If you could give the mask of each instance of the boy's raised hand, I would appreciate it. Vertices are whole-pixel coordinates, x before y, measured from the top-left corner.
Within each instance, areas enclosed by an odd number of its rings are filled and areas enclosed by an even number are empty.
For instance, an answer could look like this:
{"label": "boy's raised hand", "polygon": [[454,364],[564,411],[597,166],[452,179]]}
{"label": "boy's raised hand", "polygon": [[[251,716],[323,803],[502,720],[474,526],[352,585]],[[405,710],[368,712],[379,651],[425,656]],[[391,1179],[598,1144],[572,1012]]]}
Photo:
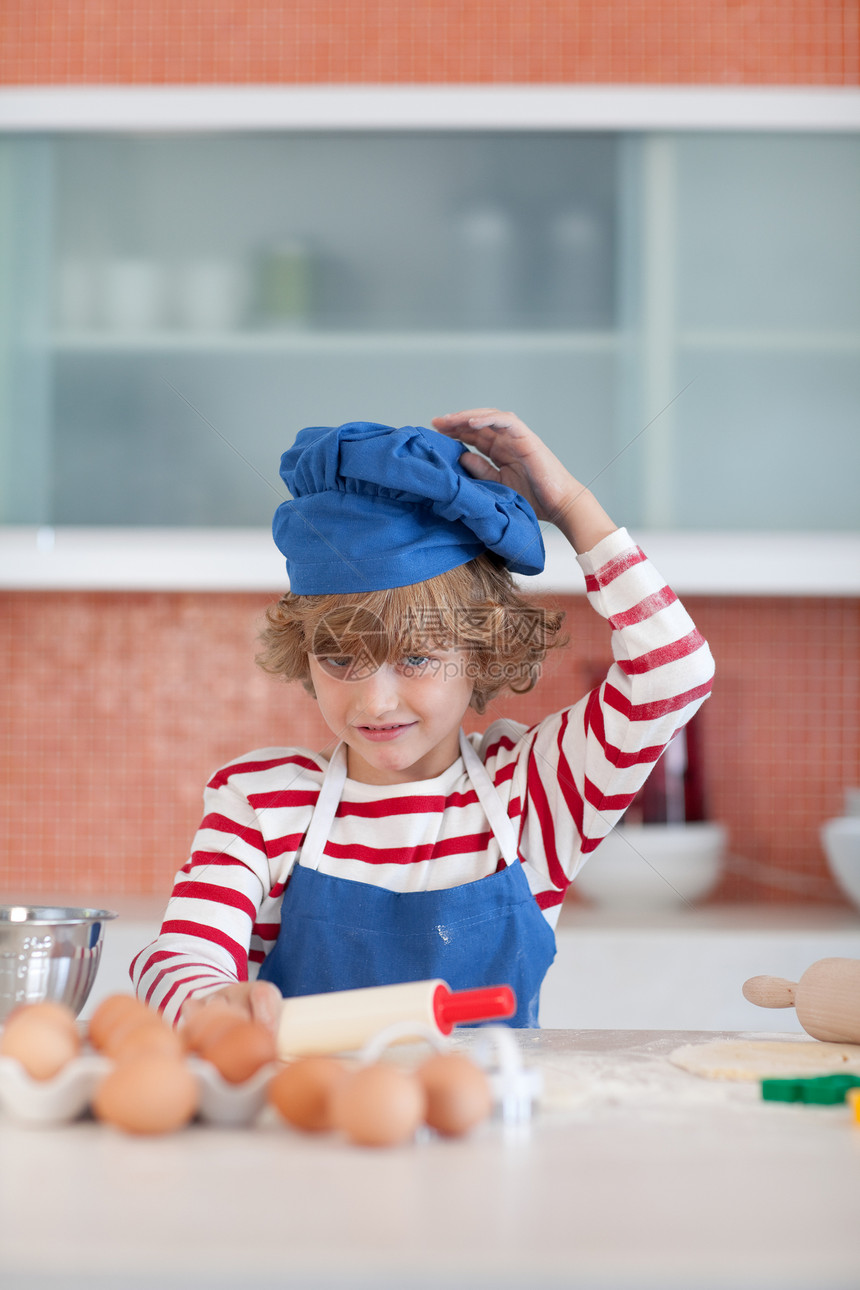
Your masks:
{"label": "boy's raised hand", "polygon": [[515,414],[492,408],[475,408],[433,418],[432,425],[437,431],[462,442],[475,451],[466,451],[460,459],[466,470],[477,479],[499,482],[515,490],[530,503],[539,519],[557,525],[578,552],[587,551],[617,527],[586,487],[573,477],[563,464],[531,429]]}
{"label": "boy's raised hand", "polygon": [[432,424],[436,430],[477,450],[464,453],[460,462],[475,478],[502,483],[514,489],[530,503],[539,519],[555,522],[559,508],[563,506],[576,482],[559,460],[516,414],[492,408],[476,408],[434,418]]}

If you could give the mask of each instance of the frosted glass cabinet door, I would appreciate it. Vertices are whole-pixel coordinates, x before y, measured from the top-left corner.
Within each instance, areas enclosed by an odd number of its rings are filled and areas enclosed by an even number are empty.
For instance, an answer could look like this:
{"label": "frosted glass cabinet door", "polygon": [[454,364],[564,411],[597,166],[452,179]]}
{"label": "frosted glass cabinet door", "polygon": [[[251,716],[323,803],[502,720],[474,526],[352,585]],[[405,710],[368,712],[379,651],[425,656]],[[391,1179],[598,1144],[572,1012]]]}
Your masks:
{"label": "frosted glass cabinet door", "polygon": [[53,476],[52,447],[52,385],[53,349],[50,341],[48,304],[52,280],[52,204],[54,173],[52,146],[45,140],[0,136],[0,523],[30,523],[48,519],[51,509],[50,496]]}
{"label": "frosted glass cabinet door", "polygon": [[[401,340],[396,336],[375,338],[363,346],[349,335],[301,345],[225,346],[217,352],[165,348],[131,354],[117,352],[108,364],[103,353],[63,352],[57,356],[55,394],[67,411],[54,444],[52,522],[59,524],[268,525],[275,507],[288,495],[277,474],[280,457],[302,426],[368,418],[388,424],[427,423],[433,415],[497,397],[503,406],[526,409],[533,422],[554,432],[557,450],[579,467],[588,479],[613,453],[611,434],[601,432],[610,420],[617,380],[613,353],[572,351],[566,345],[531,350],[527,338]],[[560,397],[576,412],[559,413]]]}
{"label": "frosted glass cabinet door", "polygon": [[302,426],[357,419],[426,424],[437,413],[484,403],[512,407],[529,421],[620,521],[636,527],[695,529],[847,529],[857,527],[856,480],[860,471],[860,141],[853,135],[629,134],[566,132],[270,132],[259,134],[0,136],[0,522],[11,524],[265,526],[283,493],[278,460]]}
{"label": "frosted glass cabinet door", "polygon": [[860,142],[854,137],[713,136],[676,139],[677,266],[674,273],[678,384],[693,383],[678,407],[672,444],[674,521],[680,528],[849,529],[858,526],[860,466]]}
{"label": "frosted glass cabinet door", "polygon": [[739,337],[780,344],[813,336],[857,338],[860,328],[860,140],[852,137],[752,135],[679,136],[675,141],[678,175],[678,324],[683,334],[736,332]]}
{"label": "frosted glass cabinet door", "polygon": [[[37,437],[45,449],[39,466],[5,454],[13,475],[29,467],[41,480],[24,503],[10,488],[3,519],[69,525],[265,525],[282,490],[277,463],[301,426],[357,419],[426,424],[435,414],[461,406],[495,403],[520,409],[585,477],[595,474],[617,449],[614,409],[618,375],[616,308],[617,139],[613,135],[335,133],[157,137],[64,135],[42,141],[50,193],[23,177],[8,204],[16,225],[10,257],[28,266],[24,287],[6,307],[9,336],[18,329],[26,295],[38,303],[46,417]],[[21,404],[35,399],[35,384],[17,361],[10,361],[5,424],[10,440],[34,433],[35,415]],[[38,206],[46,215],[37,238],[25,212]]]}

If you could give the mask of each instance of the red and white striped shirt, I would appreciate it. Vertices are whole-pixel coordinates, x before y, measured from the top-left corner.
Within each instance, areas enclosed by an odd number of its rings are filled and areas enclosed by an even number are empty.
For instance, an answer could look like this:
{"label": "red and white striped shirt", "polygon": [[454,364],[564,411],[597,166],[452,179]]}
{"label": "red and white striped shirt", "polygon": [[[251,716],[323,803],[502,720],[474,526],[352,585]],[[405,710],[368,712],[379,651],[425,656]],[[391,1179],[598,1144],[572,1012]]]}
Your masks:
{"label": "red and white striped shirt", "polygon": [[[551,927],[555,925],[565,890],[592,851],[622,815],[674,733],[687,722],[709,693],[714,669],[710,650],[679,601],[622,528],[578,559],[585,574],[588,600],[611,625],[614,662],[602,684],[575,704],[529,727],[505,719],[494,721],[483,734],[470,736],[515,826],[530,886]],[[159,937],[135,957],[130,970],[138,994],[173,1020],[187,997],[253,977],[278,936],[283,892],[299,855],[328,761],[320,754],[297,748],[266,748],[253,751],[217,771],[204,790],[205,811],[188,863],[179,871]],[[449,888],[493,874],[502,863],[498,846],[460,758],[436,779],[382,787],[348,779],[320,867],[322,872],[403,892]]]}

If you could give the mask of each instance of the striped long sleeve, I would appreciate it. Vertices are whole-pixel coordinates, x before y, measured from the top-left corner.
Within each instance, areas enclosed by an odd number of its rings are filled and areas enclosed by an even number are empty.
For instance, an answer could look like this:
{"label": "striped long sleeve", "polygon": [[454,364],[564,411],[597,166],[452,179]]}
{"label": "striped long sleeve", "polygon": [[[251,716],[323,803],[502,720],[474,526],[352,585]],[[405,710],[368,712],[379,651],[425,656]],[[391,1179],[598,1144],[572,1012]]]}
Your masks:
{"label": "striped long sleeve", "polygon": [[612,627],[613,663],[604,681],[574,706],[553,715],[522,736],[528,747],[527,755],[516,747],[514,805],[521,805],[520,851],[529,863],[529,877],[538,902],[546,912],[560,904],[568,884],[626,810],[674,734],[687,723],[710,692],[714,669],[710,650],[679,600],[622,528],[578,560],[586,576],[586,592],[591,605]]}
{"label": "striped long sleeve", "polygon": [[[576,703],[530,727],[500,718],[472,739],[518,832],[519,850],[532,892],[549,923],[554,926],[566,888],[632,800],[673,735],[686,724],[710,691],[714,667],[709,649],[677,598],[622,528],[579,559],[590,604],[610,624],[613,662],[603,683]],[[282,899],[311,818],[327,763],[323,755],[293,747],[258,749],[217,771],[205,788],[203,818],[188,861],[178,873],[159,937],[136,956],[130,971],[138,994],[174,1020],[186,998],[253,977],[280,932]],[[404,892],[453,887],[492,874],[503,860],[460,759],[439,778],[381,787],[348,780],[320,866],[323,872]]]}

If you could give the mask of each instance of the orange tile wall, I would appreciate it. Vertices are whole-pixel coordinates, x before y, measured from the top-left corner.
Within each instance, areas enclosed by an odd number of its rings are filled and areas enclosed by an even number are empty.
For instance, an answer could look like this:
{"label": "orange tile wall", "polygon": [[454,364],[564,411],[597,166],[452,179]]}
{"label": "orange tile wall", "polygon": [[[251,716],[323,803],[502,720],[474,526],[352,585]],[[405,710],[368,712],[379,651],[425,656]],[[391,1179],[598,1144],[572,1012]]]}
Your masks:
{"label": "orange tile wall", "polygon": [[[338,0],[122,0],[5,0],[0,7],[0,84],[325,83],[631,83],[855,85],[860,81],[860,5],[857,0]],[[253,665],[254,633],[265,599],[255,595],[17,593],[0,596],[0,892],[164,893],[198,823],[203,782],[218,763],[256,746],[287,741],[322,748],[327,738],[310,698],[261,674]],[[696,598],[688,603],[718,656],[717,688],[702,717],[711,814],[729,826],[733,859],[715,899],[836,900],[816,835],[820,821],[839,812],[843,786],[860,784],[856,658],[860,657],[860,608],[855,600]],[[573,640],[562,671],[555,666],[534,696],[505,703],[507,713],[529,721],[585,690],[593,664],[607,659],[603,629],[580,599],[567,602]]]}
{"label": "orange tile wall", "polygon": [[[10,681],[0,696],[0,726],[4,732],[0,770],[0,893],[166,893],[200,819],[203,783],[217,765],[255,747],[292,743],[322,750],[330,738],[308,695],[263,673],[254,663],[255,637],[267,596],[257,594],[15,593],[0,595],[0,673]],[[860,655],[860,604],[856,600],[775,598],[765,599],[695,597],[685,601],[712,644],[718,667],[715,690],[701,717],[710,814],[729,826],[732,858],[715,900],[838,901],[817,839],[820,822],[840,812],[843,786],[860,785],[860,704],[856,661]],[[609,664],[606,630],[581,597],[565,598],[571,642],[531,696],[496,700],[493,710],[471,722],[474,729],[502,714],[531,722],[584,692],[594,667]]]}
{"label": "orange tile wall", "polygon": [[857,0],[568,0],[291,0],[119,0],[4,0],[0,10],[0,83],[495,83],[681,83],[857,85],[860,50]]}

